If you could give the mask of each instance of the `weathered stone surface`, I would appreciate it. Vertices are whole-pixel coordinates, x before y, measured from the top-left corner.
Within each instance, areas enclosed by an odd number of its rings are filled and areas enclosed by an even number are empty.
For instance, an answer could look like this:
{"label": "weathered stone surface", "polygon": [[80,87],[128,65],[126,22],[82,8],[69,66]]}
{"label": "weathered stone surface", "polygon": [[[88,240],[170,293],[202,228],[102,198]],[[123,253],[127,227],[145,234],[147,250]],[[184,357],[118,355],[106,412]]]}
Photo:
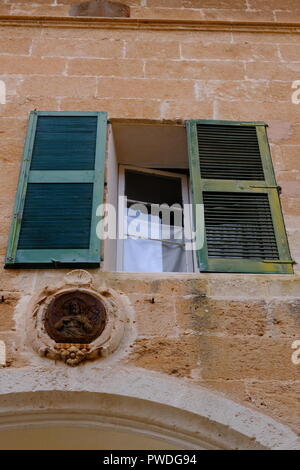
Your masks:
{"label": "weathered stone surface", "polygon": [[70,8],[70,16],[78,16],[101,17],[130,17],[130,8],[125,4],[114,2],[107,0],[95,0],[81,3],[74,3]]}
{"label": "weathered stone surface", "polygon": [[281,279],[276,279],[268,285],[268,295],[272,298],[282,298],[286,299],[291,298],[299,298],[300,294],[300,278],[292,276],[288,276],[284,277],[279,278]]}
{"label": "weathered stone surface", "polygon": [[108,276],[108,281],[112,287],[127,294],[130,293],[150,293],[162,295],[173,295],[171,296],[191,294],[204,296],[206,294],[208,283],[207,279],[203,276],[187,275],[177,275],[172,278],[162,277],[159,275],[139,275],[138,278],[129,274],[121,274],[116,277]]}
{"label": "weathered stone surface", "polygon": [[25,360],[21,356],[21,344],[20,337],[15,333],[7,332],[9,333],[4,333],[0,332],[0,341],[4,341],[5,345],[6,353],[6,363],[5,367],[22,367],[25,365],[27,365]]}
{"label": "weathered stone surface", "polygon": [[207,387],[210,389],[215,390],[227,396],[233,397],[235,401],[248,405],[249,397],[246,391],[245,380],[199,380],[199,385]]}
{"label": "weathered stone surface", "polygon": [[139,336],[174,336],[177,332],[177,328],[175,315],[174,300],[172,297],[166,297],[162,295],[149,295],[131,294],[130,296],[131,304],[134,309],[136,316],[136,324]]}
{"label": "weathered stone surface", "polygon": [[287,383],[275,382],[269,382],[251,381],[246,384],[247,393],[250,398],[250,404],[254,405],[259,410],[273,415],[275,419],[285,423],[300,434],[299,406],[300,386],[300,381]]}
{"label": "weathered stone surface", "polygon": [[226,274],[221,274],[209,279],[209,296],[214,298],[235,299],[265,299],[267,295],[270,278],[267,276],[260,277],[260,281],[257,277],[250,276]]}
{"label": "weathered stone surface", "polygon": [[243,0],[226,0],[220,1],[212,0],[125,0],[121,2],[114,0],[98,0],[82,2],[71,0],[57,0],[54,4],[54,0],[7,0],[5,4],[0,6],[0,15],[27,15],[66,16],[70,15],[91,16],[113,16],[117,17],[128,16],[130,7],[130,16],[137,18],[149,18],[199,20],[258,21],[279,21],[296,22],[300,17],[300,9],[297,0],[283,3],[279,0],[272,2],[265,2],[261,0],[251,0],[247,3]]}
{"label": "weathered stone surface", "polygon": [[201,335],[197,336],[187,335],[176,339],[166,338],[141,339],[136,342],[131,360],[138,366],[173,374],[192,377],[192,370],[197,371],[196,377],[208,380],[244,380],[249,378],[263,380],[296,380],[298,376],[297,366],[292,363],[291,356],[292,352],[290,340],[266,338],[256,339],[252,337],[247,338],[208,336]]}
{"label": "weathered stone surface", "polygon": [[35,273],[30,275],[25,271],[20,269],[16,270],[12,270],[4,269],[4,263],[0,264],[1,270],[1,291],[14,292],[19,292],[28,293],[32,292],[32,289],[35,278]]}
{"label": "weathered stone surface", "polygon": [[276,302],[276,301],[271,302],[268,307],[269,315],[271,319],[272,325],[272,334],[277,335],[283,336],[287,336],[291,338],[300,338],[300,298],[293,300],[289,300]]}
{"label": "weathered stone surface", "polygon": [[19,298],[19,295],[5,292],[0,292],[0,331],[10,331],[15,329],[14,310]]}
{"label": "weathered stone surface", "polygon": [[253,378],[261,380],[277,380],[281,381],[290,380],[297,380],[299,376],[299,372],[296,365],[293,364],[291,357],[293,350],[291,349],[292,339],[256,337],[241,338],[237,337],[223,337],[199,335],[197,338],[199,354],[201,373],[202,378],[207,379],[239,380]]}
{"label": "weathered stone surface", "polygon": [[179,377],[191,377],[192,371],[198,364],[200,351],[198,343],[198,338],[191,336],[184,336],[177,339],[158,337],[151,339],[140,339],[135,342],[132,354],[129,357],[130,363],[134,364],[139,367],[143,367],[148,369],[155,370]]}
{"label": "weathered stone surface", "polygon": [[299,400],[300,388],[299,382],[262,381],[248,380],[244,381],[230,380],[210,380],[206,381],[200,381],[199,384],[213,390],[216,390],[228,397],[232,397],[238,402],[272,416],[276,419],[292,428],[298,433],[300,432],[299,415],[297,404]]}
{"label": "weathered stone surface", "polygon": [[267,309],[264,301],[239,301],[215,300],[198,296],[188,296],[176,299],[176,310],[177,320],[181,327],[190,331],[201,332],[215,332],[226,333],[230,335],[256,335],[261,336],[265,334],[267,323]]}
{"label": "weathered stone surface", "polygon": [[208,285],[207,279],[203,275],[199,276],[191,276],[191,278],[187,275],[180,278],[168,279],[159,279],[153,280],[152,285],[153,292],[156,292],[165,295],[173,295],[171,296],[189,294],[194,295],[205,296],[207,291]]}

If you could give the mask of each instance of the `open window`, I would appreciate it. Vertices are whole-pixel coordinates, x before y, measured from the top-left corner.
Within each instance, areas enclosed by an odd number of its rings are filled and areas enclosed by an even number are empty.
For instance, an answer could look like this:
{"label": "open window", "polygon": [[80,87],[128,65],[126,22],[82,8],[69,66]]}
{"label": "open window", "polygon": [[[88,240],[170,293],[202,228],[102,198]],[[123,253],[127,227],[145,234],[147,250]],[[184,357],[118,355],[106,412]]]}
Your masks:
{"label": "open window", "polygon": [[[107,271],[156,272],[219,272],[292,274],[293,268],[280,203],[280,189],[276,183],[265,125],[261,122],[251,122],[192,120],[182,123],[135,122],[113,121],[107,133],[107,114],[103,112],[49,112],[33,111],[30,115],[5,262],[5,267],[100,267]],[[101,234],[103,199],[119,212],[113,225],[118,236],[105,239]]]}
{"label": "open window", "polygon": [[118,209],[118,219],[117,236],[115,240],[107,239],[104,244],[104,270],[132,272],[192,272],[196,269],[195,256],[192,247],[193,236],[190,186],[189,181],[189,168],[185,125],[152,123],[146,124],[113,122],[109,129],[107,168],[107,202]]}
{"label": "open window", "polygon": [[[186,255],[186,272],[199,270],[203,272],[272,273],[293,273],[292,265],[279,197],[280,188],[276,184],[265,124],[261,122],[190,120],[185,125],[155,124],[117,124],[113,125],[112,140],[114,144],[115,172],[122,164],[141,167],[131,173],[122,169],[118,193],[136,201],[149,203],[156,201],[156,189],[161,184],[166,192],[159,201],[168,200],[167,181],[175,181],[179,182],[179,175],[184,174],[186,178],[181,178],[182,194],[186,194],[191,203],[192,221],[189,227],[190,233],[196,232],[193,256]],[[157,240],[143,240],[145,232],[149,238],[149,223],[155,224],[158,220],[146,214],[143,227],[145,231],[138,240],[132,237],[114,248],[118,256],[113,265],[124,271],[168,271],[185,272],[183,260],[178,253],[185,246],[187,239],[182,240],[181,248],[165,243],[164,237]],[[125,219],[136,218],[137,212],[129,211],[128,200],[125,214],[121,219],[122,225]],[[170,191],[174,196],[171,202],[180,203],[175,187]],[[115,186],[118,187],[118,176],[115,176]],[[138,181],[150,181],[139,186]],[[138,253],[139,260],[133,258]],[[154,245],[157,250],[154,257]],[[140,256],[144,252],[144,261]],[[184,190],[187,185],[191,190]],[[188,228],[185,222],[182,227]],[[113,159],[110,152],[109,160]],[[167,260],[172,258],[172,264]]]}
{"label": "open window", "polygon": [[193,272],[193,261],[192,250],[188,248],[192,238],[187,176],[183,174],[127,166],[120,166],[119,173],[119,221],[123,236],[118,241],[117,270],[131,272]]}

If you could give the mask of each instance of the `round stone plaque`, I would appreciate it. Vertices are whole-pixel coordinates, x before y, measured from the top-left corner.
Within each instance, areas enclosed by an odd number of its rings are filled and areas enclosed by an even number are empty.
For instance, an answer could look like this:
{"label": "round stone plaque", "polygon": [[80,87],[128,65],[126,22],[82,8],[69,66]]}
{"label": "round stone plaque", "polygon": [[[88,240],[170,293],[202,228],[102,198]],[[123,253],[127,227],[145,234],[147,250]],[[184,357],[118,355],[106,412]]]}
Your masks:
{"label": "round stone plaque", "polygon": [[69,343],[88,344],[95,340],[102,332],[105,328],[107,315],[105,307],[101,300],[90,294],[79,290],[66,292],[56,296],[48,306],[45,317],[45,327],[48,334],[56,343]]}

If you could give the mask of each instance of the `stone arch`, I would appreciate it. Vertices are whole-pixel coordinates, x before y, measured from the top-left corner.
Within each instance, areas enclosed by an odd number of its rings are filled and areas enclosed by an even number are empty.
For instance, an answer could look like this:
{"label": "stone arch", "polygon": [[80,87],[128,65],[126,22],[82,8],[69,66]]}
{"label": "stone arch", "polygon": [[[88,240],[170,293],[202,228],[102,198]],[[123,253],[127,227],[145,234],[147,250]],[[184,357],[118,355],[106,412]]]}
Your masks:
{"label": "stone arch", "polygon": [[66,373],[64,366],[50,371],[40,370],[3,370],[1,374],[2,381],[0,405],[0,435],[5,437],[5,433],[27,429],[46,429],[64,427],[75,429],[84,428],[97,431],[101,440],[101,432],[109,430],[120,434],[143,436],[149,440],[149,448],[153,449],[154,442],[164,442],[174,449],[300,449],[299,437],[287,427],[262,414],[233,402],[214,392],[192,385],[188,382],[135,368],[94,369],[92,374],[91,367]]}

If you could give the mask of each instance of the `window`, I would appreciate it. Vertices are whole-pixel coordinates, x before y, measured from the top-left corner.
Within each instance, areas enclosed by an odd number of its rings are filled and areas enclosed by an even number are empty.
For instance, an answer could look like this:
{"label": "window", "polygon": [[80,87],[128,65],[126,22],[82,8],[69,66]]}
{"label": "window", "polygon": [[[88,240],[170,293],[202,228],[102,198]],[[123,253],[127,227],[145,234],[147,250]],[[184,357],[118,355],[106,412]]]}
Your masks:
{"label": "window", "polygon": [[47,266],[53,267],[75,265],[100,266],[100,244],[96,234],[96,208],[103,198],[104,164],[106,137],[106,113],[44,112],[33,112],[30,116],[17,194],[6,259],[6,267],[42,267]]}
{"label": "window", "polygon": [[[128,238],[104,241],[104,269],[138,272],[190,272],[198,270],[205,272],[268,273],[294,273],[280,204],[279,189],[276,182],[264,123],[196,120],[187,121],[186,126],[149,123],[114,124],[107,129],[107,114],[102,112],[34,112],[30,117],[6,258],[6,267],[61,267],[74,266],[99,267],[101,257],[98,227],[99,215],[97,209],[104,199],[104,173],[107,182],[106,201],[119,210],[119,224]],[[197,250],[191,251],[191,242],[196,232]],[[162,213],[161,204],[169,205]],[[124,196],[119,203],[118,196]]]}
{"label": "window", "polygon": [[[120,166],[120,173],[119,192],[120,196],[127,196],[123,200],[125,205],[122,209],[124,216],[121,222],[123,226],[122,231],[127,237],[118,241],[118,270],[130,272],[193,272],[193,257],[192,252],[188,250],[186,241],[191,242],[191,223],[188,205],[189,200],[188,193],[187,177],[181,174],[127,166]],[[185,207],[185,218],[183,211]]]}

